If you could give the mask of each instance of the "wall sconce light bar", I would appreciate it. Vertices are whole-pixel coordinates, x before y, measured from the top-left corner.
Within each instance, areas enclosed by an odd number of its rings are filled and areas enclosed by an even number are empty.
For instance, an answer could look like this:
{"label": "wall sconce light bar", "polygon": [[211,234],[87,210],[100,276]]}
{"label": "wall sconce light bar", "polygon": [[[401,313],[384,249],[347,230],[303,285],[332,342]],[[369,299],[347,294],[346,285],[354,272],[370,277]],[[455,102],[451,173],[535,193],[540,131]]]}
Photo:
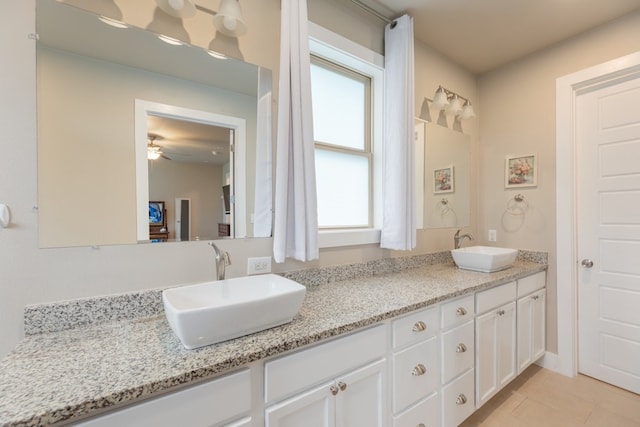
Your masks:
{"label": "wall sconce light bar", "polygon": [[468,98],[462,96],[440,85],[436,91],[432,103],[432,107],[438,110],[444,110],[462,119],[470,119],[476,116],[471,103]]}

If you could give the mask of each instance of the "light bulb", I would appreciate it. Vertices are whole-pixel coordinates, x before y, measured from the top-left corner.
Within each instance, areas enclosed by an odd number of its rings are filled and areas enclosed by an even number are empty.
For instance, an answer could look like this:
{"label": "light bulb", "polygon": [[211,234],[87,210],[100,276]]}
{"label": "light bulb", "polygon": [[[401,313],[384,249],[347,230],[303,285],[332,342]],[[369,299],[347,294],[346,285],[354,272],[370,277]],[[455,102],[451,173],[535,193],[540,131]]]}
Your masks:
{"label": "light bulb", "polygon": [[459,114],[462,110],[462,103],[460,99],[457,95],[454,94],[447,108],[447,112],[455,115]]}
{"label": "light bulb", "polygon": [[234,17],[226,16],[223,19],[223,24],[226,29],[230,31],[234,31],[237,27],[237,21]]}
{"label": "light bulb", "polygon": [[473,118],[476,116],[472,106],[470,102],[467,100],[464,105],[460,114],[460,118],[464,120]]}
{"label": "light bulb", "polygon": [[171,8],[175,10],[181,10],[184,6],[184,0],[168,0],[168,3]]}

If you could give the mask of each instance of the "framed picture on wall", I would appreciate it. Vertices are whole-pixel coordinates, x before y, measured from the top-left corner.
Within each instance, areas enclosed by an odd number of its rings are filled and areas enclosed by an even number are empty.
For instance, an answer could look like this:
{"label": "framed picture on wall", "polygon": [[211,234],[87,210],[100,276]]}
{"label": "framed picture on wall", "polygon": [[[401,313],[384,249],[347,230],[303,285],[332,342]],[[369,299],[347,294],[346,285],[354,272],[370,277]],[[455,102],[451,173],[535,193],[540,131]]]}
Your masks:
{"label": "framed picture on wall", "polygon": [[434,194],[446,193],[450,193],[454,192],[454,168],[452,164],[443,168],[438,169],[434,169],[433,175],[434,179]]}
{"label": "framed picture on wall", "polygon": [[167,226],[166,225],[165,210],[164,201],[149,201],[149,222],[150,226],[158,226],[159,228]]}
{"label": "framed picture on wall", "polygon": [[519,156],[508,156],[505,160],[505,188],[533,187],[537,185],[537,172],[538,168],[536,156],[534,153],[529,155]]}

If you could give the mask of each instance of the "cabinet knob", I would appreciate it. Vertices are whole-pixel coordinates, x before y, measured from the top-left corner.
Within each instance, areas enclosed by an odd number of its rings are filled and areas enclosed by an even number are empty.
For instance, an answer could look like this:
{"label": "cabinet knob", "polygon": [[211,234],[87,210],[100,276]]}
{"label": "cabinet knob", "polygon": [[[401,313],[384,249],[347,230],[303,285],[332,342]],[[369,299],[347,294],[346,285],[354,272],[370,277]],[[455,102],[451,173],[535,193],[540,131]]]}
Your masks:
{"label": "cabinet knob", "polygon": [[534,300],[538,300],[539,299],[539,295],[535,295],[531,298]]}
{"label": "cabinet knob", "polygon": [[467,399],[465,395],[464,394],[460,394],[457,398],[456,400],[456,404],[459,405],[464,405],[466,402],[467,404]]}
{"label": "cabinet knob", "polygon": [[467,310],[463,307],[458,307],[456,311],[456,313],[458,316],[462,316],[467,314]]}
{"label": "cabinet knob", "polygon": [[467,351],[467,348],[465,344],[463,343],[461,343],[457,345],[456,349],[456,353],[463,353]]}
{"label": "cabinet knob", "polygon": [[338,384],[338,386],[341,391],[345,391],[347,387],[347,384],[341,381]]}
{"label": "cabinet knob", "polygon": [[427,326],[424,321],[418,321],[413,325],[412,330],[414,332],[421,332],[425,330],[426,330]]}
{"label": "cabinet knob", "polygon": [[330,388],[331,394],[335,396],[336,395],[338,394],[339,390],[337,386],[333,385]]}
{"label": "cabinet knob", "polygon": [[413,376],[420,376],[425,374],[426,372],[426,367],[422,364],[418,364],[413,368],[412,373]]}
{"label": "cabinet knob", "polygon": [[505,314],[505,310],[498,310],[497,313],[499,316],[503,316]]}

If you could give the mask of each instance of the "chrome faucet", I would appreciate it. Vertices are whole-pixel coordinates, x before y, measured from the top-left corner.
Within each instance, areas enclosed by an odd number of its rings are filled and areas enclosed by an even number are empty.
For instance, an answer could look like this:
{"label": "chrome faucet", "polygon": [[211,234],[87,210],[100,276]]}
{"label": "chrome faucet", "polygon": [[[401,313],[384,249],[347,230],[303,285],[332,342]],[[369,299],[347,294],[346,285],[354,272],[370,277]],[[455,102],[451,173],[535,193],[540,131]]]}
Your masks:
{"label": "chrome faucet", "polygon": [[222,251],[217,247],[213,241],[211,241],[207,244],[212,247],[215,253],[215,260],[216,272],[217,280],[225,280],[225,268],[227,265],[231,265],[231,261],[229,253],[226,251]]}
{"label": "chrome faucet", "polygon": [[457,231],[454,236],[454,248],[458,250],[461,246],[462,241],[467,237],[470,241],[474,240],[473,235],[469,234],[460,235],[460,230],[457,230]]}

